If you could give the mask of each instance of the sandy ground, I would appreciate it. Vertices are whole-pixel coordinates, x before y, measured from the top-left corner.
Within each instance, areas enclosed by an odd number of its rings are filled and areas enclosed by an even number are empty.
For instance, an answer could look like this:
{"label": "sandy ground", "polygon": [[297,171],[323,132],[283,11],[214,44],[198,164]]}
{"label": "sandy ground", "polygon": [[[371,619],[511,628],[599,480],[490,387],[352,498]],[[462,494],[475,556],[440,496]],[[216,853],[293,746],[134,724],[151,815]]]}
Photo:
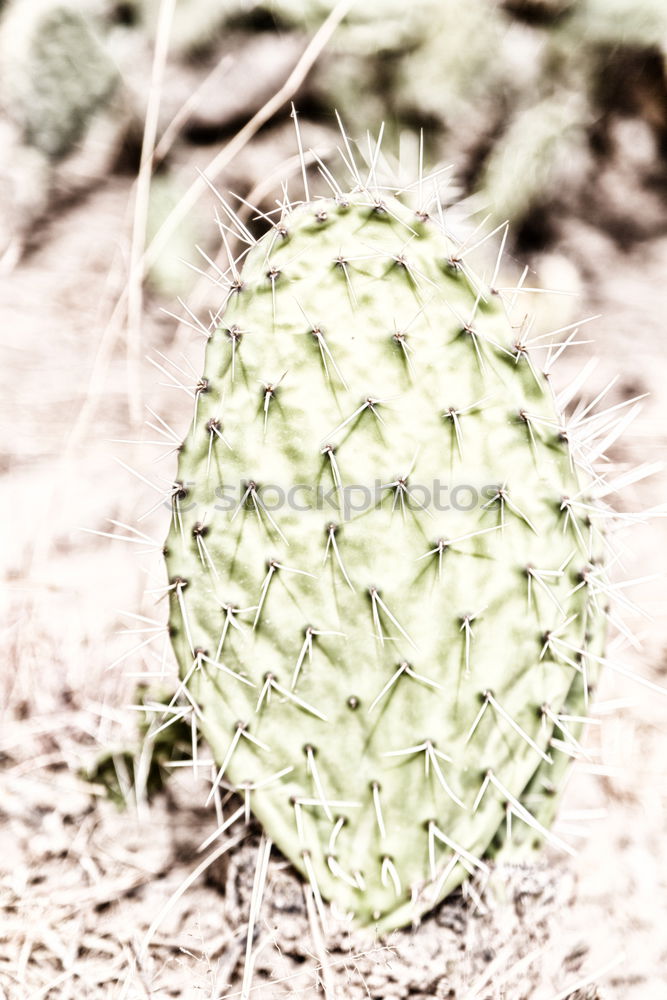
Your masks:
{"label": "sandy ground", "polygon": [[[0,998],[214,997],[239,995],[254,830],[242,831],[229,862],[215,861],[199,876],[197,847],[216,826],[216,816],[200,808],[203,786],[183,776],[149,808],[120,812],[78,774],[105,747],[131,732],[136,717],[124,707],[132,699],[133,669],[163,669],[160,646],[108,669],[142,635],[122,634],[138,624],[118,609],[161,617],[161,606],[142,597],[145,586],[162,584],[155,558],[79,529],[109,530],[109,518],[129,523],[154,503],[151,492],[115,460],[169,481],[169,461],[154,466],[153,457],[168,449],[117,444],[138,437],[127,409],[129,379],[123,330],[106,324],[129,253],[126,212],[131,183],[119,176],[75,202],[49,222],[38,247],[10,274],[0,277],[0,384],[3,402],[0,465],[0,539],[4,558],[0,762]],[[576,766],[559,825],[580,847],[574,862],[544,857],[535,869],[502,871],[486,896],[451,900],[417,932],[379,943],[356,940],[338,927],[325,942],[312,932],[297,881],[274,859],[260,929],[253,997],[317,996],[321,979],[331,996],[493,998],[664,1000],[667,956],[666,698],[608,670],[591,730],[592,760]],[[573,307],[578,315],[603,314],[589,328],[597,344],[578,347],[559,369],[555,380],[564,386],[588,356],[601,358],[585,391],[591,398],[618,372],[609,405],[647,391],[650,395],[613,456],[627,465],[662,459],[667,438],[667,356],[664,333],[667,226],[664,218],[632,245],[624,246],[574,218],[563,218],[552,250],[574,261],[583,291]],[[203,339],[160,313],[158,300],[148,299],[144,313],[138,377],[147,403],[161,410],[179,434],[187,424],[191,402],[143,358],[156,349],[200,361]],[[665,581],[658,578],[624,591],[653,617],[625,616],[642,640],[642,649],[623,651],[622,661],[646,679],[667,685]],[[663,573],[667,523],[657,518],[623,533],[623,573],[630,579]],[[619,502],[624,512],[654,507],[667,498],[667,476],[663,473],[629,488]],[[159,544],[169,515],[162,509],[141,527]],[[560,256],[534,265],[560,274]],[[192,884],[165,910],[171,895],[193,874]]]}

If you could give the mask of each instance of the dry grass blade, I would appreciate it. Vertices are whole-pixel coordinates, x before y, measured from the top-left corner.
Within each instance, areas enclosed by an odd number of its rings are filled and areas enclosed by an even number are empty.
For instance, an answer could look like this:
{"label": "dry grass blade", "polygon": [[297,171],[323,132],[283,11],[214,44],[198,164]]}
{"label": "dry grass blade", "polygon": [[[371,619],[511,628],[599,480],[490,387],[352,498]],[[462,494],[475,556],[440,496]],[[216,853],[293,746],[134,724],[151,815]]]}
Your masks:
{"label": "dry grass blade", "polygon": [[246,833],[229,839],[209,854],[177,888],[157,914],[142,939],[139,952],[140,956],[146,956],[154,935],[162,922],[173,907],[195,881],[216,861],[231,849],[241,843],[245,839]]}
{"label": "dry grass blade", "polygon": [[141,265],[143,276],[157,258],[171,236],[207,190],[209,184],[214,183],[221,173],[266,123],[294,96],[345,16],[356,0],[339,0],[311,40],[284,84],[219,152],[204,171],[203,176],[195,180],[179,202],[165,220],[144,253]]}
{"label": "dry grass blade", "polygon": [[141,353],[141,331],[143,307],[143,275],[140,263],[144,253],[155,145],[156,141],[162,88],[174,15],[176,0],[161,0],[154,52],[151,80],[142,143],[140,163],[135,190],[135,199],[127,296],[127,338],[128,398],[132,423],[138,427],[142,418],[141,387],[139,368]]}
{"label": "dry grass blade", "polygon": [[603,977],[626,961],[626,956],[621,954],[600,968],[571,984],[563,990],[549,998],[549,1000],[567,1000],[578,991],[595,984]]}
{"label": "dry grass blade", "polygon": [[127,286],[120,294],[101,337],[83,401],[68,436],[64,455],[69,455],[80,441],[95,412],[103,379],[118,336],[122,328],[122,319],[128,303],[129,289],[142,283],[148,270],[179,225],[221,172],[285,103],[295,95],[342,20],[354,4],[355,0],[340,0],[313,36],[288,78],[280,89],[217,154],[200,177],[195,180],[160,228],[149,245],[130,269]]}

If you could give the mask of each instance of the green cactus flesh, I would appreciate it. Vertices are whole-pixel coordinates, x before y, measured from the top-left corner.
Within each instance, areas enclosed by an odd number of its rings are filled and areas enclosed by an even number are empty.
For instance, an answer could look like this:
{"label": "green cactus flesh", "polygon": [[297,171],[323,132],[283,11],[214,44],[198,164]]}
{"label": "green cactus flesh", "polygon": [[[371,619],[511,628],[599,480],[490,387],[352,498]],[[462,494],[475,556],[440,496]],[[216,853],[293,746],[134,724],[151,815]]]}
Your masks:
{"label": "green cactus flesh", "polygon": [[[498,843],[540,839],[551,819],[600,660],[605,618],[593,580],[602,573],[603,536],[585,493],[590,479],[562,428],[547,375],[538,370],[512,328],[500,295],[473,276],[439,225],[389,197],[380,202],[359,193],[295,207],[248,252],[219,324],[210,337],[192,426],[181,448],[168,546],[172,640],[197,718],[219,768],[216,782],[242,792],[269,837],[321,895],[358,920],[384,930],[414,921],[478,868]],[[381,487],[370,501],[359,487]],[[289,502],[276,492],[298,486]]]}

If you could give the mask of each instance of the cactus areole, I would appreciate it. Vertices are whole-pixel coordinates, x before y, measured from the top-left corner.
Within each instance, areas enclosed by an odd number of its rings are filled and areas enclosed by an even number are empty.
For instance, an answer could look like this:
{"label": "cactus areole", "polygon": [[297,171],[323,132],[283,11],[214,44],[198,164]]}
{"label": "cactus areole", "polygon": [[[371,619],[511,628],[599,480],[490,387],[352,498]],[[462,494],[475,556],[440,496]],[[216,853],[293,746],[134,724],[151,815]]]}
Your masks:
{"label": "cactus areole", "polygon": [[563,429],[550,384],[507,317],[507,300],[473,273],[440,224],[389,196],[380,201],[358,192],[342,198],[299,204],[249,250],[208,344],[192,425],[181,449],[167,550],[173,644],[200,727],[217,763],[213,790],[237,789],[270,838],[324,900],[383,931],[415,921],[470,875],[486,869],[489,856],[543,840],[569,848],[550,828],[602,653],[605,614],[589,583],[603,573],[602,530],[586,492],[592,477]]}

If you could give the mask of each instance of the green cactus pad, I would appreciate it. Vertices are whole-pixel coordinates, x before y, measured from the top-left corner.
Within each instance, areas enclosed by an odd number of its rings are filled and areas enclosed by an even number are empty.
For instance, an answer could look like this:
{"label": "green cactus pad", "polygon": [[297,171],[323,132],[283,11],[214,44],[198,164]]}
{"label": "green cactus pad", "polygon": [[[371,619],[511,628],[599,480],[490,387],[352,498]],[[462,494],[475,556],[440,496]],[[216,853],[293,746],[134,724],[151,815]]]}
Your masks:
{"label": "green cactus pad", "polygon": [[229,296],[222,321],[210,337],[192,426],[181,448],[167,551],[173,645],[202,729],[219,767],[215,783],[243,792],[266,833],[323,897],[381,931],[412,922],[478,869],[499,843],[547,838],[567,849],[546,827],[576,742],[603,641],[604,614],[589,583],[601,573],[602,538],[588,509],[587,483],[561,425],[549,383],[507,318],[503,297],[468,271],[466,259],[438,223],[394,200],[359,194],[297,206],[249,250]]}

